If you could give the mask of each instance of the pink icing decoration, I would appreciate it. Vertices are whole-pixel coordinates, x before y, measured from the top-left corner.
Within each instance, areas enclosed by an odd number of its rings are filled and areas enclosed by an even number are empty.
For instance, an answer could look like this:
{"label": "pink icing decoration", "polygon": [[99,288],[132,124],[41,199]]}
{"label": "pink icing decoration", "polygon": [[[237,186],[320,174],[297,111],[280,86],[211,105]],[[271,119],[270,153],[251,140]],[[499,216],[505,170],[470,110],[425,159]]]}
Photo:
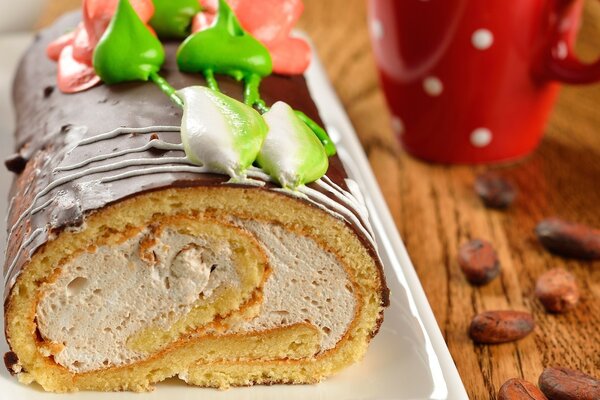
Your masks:
{"label": "pink icing decoration", "polygon": [[[311,50],[308,44],[303,39],[290,37],[292,29],[300,17],[304,9],[303,0],[227,0],[228,4],[232,7],[242,26],[251,34],[268,48],[273,60],[273,68],[274,72],[287,75],[300,74],[304,72],[310,63],[311,57]],[[217,0],[199,0],[204,10],[195,16],[192,26],[193,33],[211,26],[214,20],[218,4]]]}
{"label": "pink icing decoration", "polygon": [[72,44],[75,36],[75,31],[73,31],[63,35],[49,44],[46,50],[48,57],[54,61],[58,61],[61,53],[64,48],[68,45]]}
{"label": "pink icing decoration", "polygon": [[80,62],[73,57],[73,53],[74,49],[72,45],[68,45],[61,51],[58,63],[58,78],[57,80],[59,89],[65,93],[74,93],[86,90],[94,86],[100,82],[100,78],[95,73],[94,68],[84,63]]}

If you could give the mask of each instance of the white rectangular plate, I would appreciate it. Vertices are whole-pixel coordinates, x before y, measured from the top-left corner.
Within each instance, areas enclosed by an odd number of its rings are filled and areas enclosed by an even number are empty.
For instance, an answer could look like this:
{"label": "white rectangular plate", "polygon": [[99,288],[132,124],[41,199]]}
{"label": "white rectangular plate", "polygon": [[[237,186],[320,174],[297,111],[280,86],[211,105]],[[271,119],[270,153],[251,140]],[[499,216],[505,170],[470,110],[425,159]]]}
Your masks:
{"label": "white rectangular plate", "polygon": [[[373,341],[364,360],[320,384],[295,386],[283,385],[236,388],[225,391],[190,387],[175,379],[158,384],[155,391],[145,394],[84,392],[62,397],[93,400],[166,399],[251,399],[278,400],[333,399],[337,400],[398,399],[468,399],[466,393],[415,272],[356,135],[319,61],[315,60],[307,74],[310,89],[351,177],[359,183],[365,195],[391,292],[391,306],[386,310],[385,319],[380,332]],[[0,160],[4,159],[12,150],[13,117],[9,99],[9,87],[18,59],[29,43],[31,35],[15,34],[0,37],[0,132],[3,144],[0,148]],[[4,366],[0,366],[0,395],[1,399],[38,400],[59,398],[54,395],[43,392],[39,386],[23,386],[9,375]],[[6,199],[12,175],[2,168],[0,175],[0,210],[6,210]],[[0,353],[4,354],[8,350],[3,333],[0,342]],[[0,248],[4,251],[5,235],[4,229],[0,236]]]}

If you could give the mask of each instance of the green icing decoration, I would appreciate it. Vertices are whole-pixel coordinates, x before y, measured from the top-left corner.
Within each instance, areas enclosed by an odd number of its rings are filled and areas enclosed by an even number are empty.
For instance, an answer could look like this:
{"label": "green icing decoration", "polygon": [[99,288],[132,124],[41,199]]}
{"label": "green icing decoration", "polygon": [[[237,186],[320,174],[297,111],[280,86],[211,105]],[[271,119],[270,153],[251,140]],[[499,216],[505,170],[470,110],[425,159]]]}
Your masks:
{"label": "green icing decoration", "polygon": [[159,88],[164,93],[176,104],[181,107],[183,107],[183,102],[181,98],[177,94],[175,89],[162,77],[156,72],[152,72],[150,75],[150,78]]}
{"label": "green icing decoration", "polygon": [[336,149],[335,145],[325,130],[317,123],[309,117],[303,112],[298,110],[294,110],[299,119],[303,121],[313,132],[316,136],[321,142],[328,156],[332,156],[336,154]]}
{"label": "green icing decoration", "polygon": [[214,25],[207,29],[197,32],[186,39],[181,45],[177,53],[177,61],[181,71],[193,73],[204,73],[208,72],[222,74],[231,76],[238,80],[254,75],[261,77],[269,75],[272,71],[272,61],[268,50],[257,40],[245,31],[241,26],[234,13],[224,0],[219,0],[219,10]]}
{"label": "green icing decoration", "polygon": [[283,102],[278,102],[263,116],[269,128],[267,136],[258,156],[257,161],[260,167],[274,179],[284,188],[294,189],[299,186],[319,179],[328,171],[328,157],[322,144],[309,127],[298,117],[297,113],[290,106]]}
{"label": "green icing decoration", "polygon": [[260,97],[259,86],[262,78],[254,74],[247,77],[245,81],[244,96],[244,100],[247,105],[254,106],[262,113],[268,112],[268,108],[265,103]]}
{"label": "green icing decoration", "polygon": [[93,65],[98,76],[107,84],[141,80],[146,81],[150,79],[152,74],[159,71],[165,59],[164,50],[159,40],[152,34],[141,20],[131,5],[128,0],[120,0],[116,12],[96,48],[93,55]]}
{"label": "green icing decoration", "polygon": [[190,34],[192,21],[193,17],[202,10],[198,0],[153,0],[155,12],[150,22],[150,24],[161,38],[180,39],[184,39]]}
{"label": "green icing decoration", "polygon": [[210,69],[204,71],[204,73],[205,79],[209,88],[217,92],[221,92],[217,81],[214,75],[214,72]]}

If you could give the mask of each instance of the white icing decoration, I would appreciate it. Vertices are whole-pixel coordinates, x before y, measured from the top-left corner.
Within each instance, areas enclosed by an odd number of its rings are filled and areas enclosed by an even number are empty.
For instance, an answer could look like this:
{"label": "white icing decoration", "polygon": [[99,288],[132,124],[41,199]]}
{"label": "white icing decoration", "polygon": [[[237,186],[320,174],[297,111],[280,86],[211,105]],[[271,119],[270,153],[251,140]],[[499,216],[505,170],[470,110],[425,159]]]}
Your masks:
{"label": "white icing decoration", "polygon": [[184,102],[184,114],[182,120],[181,132],[187,156],[198,164],[215,166],[215,172],[225,173],[231,176],[236,176],[239,168],[240,158],[238,153],[234,151],[234,133],[223,112],[208,95],[206,91],[195,88],[185,88],[178,93]]}
{"label": "white icing decoration", "polygon": [[[296,118],[291,108],[286,104],[282,102],[277,102],[271,108],[263,117],[269,127],[269,132],[260,152],[260,159],[269,164],[272,174],[279,176],[280,184],[285,187],[295,186],[298,179],[298,172],[302,165],[303,158],[299,151],[302,147],[296,132],[297,128],[290,118]],[[260,167],[265,167],[262,163]]]}
{"label": "white icing decoration", "polygon": [[251,107],[232,98],[202,86],[192,86],[180,90],[178,94],[184,102],[181,132],[181,136],[186,155],[194,164],[207,166],[212,172],[225,174],[236,178],[242,176],[247,168],[255,161],[267,133],[267,128],[266,124],[258,112]]}
{"label": "white icing decoration", "polygon": [[491,142],[492,138],[492,132],[487,128],[482,127],[476,129],[471,133],[470,140],[472,145],[479,148],[487,146]]}
{"label": "white icing decoration", "polygon": [[494,41],[494,37],[491,31],[487,29],[479,29],[474,31],[471,38],[472,45],[479,50],[485,50],[491,47]]}
{"label": "white icing decoration", "polygon": [[425,92],[429,95],[433,97],[437,97],[442,93],[444,88],[443,84],[439,78],[434,76],[430,76],[423,80],[423,88]]}
{"label": "white icing decoration", "polygon": [[271,176],[284,188],[293,188],[305,183],[314,181],[324,175],[328,168],[328,157],[320,141],[305,123],[301,121],[290,106],[284,102],[278,101],[263,116],[268,128],[267,136],[258,155],[257,161],[261,168]]}

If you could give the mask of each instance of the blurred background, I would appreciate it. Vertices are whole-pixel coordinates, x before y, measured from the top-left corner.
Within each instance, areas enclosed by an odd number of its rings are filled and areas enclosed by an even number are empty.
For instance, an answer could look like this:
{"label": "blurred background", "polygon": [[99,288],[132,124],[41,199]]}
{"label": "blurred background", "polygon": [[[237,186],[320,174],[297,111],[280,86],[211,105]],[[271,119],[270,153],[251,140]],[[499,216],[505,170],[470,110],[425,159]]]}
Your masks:
{"label": "blurred background", "polygon": [[[534,227],[542,218],[554,215],[600,227],[600,85],[564,86],[539,149],[525,160],[493,167],[431,165],[404,154],[394,135],[383,95],[379,87],[369,34],[366,0],[304,0],[305,10],[300,25],[312,38],[329,75],[358,133],[435,314],[471,398],[495,398],[498,388],[509,378],[519,375],[535,383],[543,367],[554,364],[579,369],[596,376],[600,375],[600,266],[598,262],[588,263],[559,259],[542,251],[533,234]],[[486,309],[532,309],[538,326],[532,339],[505,346],[493,347],[473,346],[466,334],[471,315]],[[536,278],[549,267],[562,266],[574,273],[581,285],[583,299],[576,310],[561,317],[547,316],[532,295]],[[1,0],[0,8],[0,39],[10,43],[12,31],[43,28],[65,11],[80,7],[81,0],[19,0],[23,7],[14,7],[12,2]],[[483,237],[495,243],[503,268],[502,278],[485,287],[474,288],[466,283],[456,262],[458,245],[475,237]],[[502,173],[516,183],[520,193],[516,204],[506,212],[490,211],[484,208],[473,193],[472,187],[475,176],[490,169]],[[600,55],[600,1],[586,1],[582,28],[577,45],[577,53],[583,60],[592,61]],[[9,85],[11,80],[2,74],[2,85]]]}

